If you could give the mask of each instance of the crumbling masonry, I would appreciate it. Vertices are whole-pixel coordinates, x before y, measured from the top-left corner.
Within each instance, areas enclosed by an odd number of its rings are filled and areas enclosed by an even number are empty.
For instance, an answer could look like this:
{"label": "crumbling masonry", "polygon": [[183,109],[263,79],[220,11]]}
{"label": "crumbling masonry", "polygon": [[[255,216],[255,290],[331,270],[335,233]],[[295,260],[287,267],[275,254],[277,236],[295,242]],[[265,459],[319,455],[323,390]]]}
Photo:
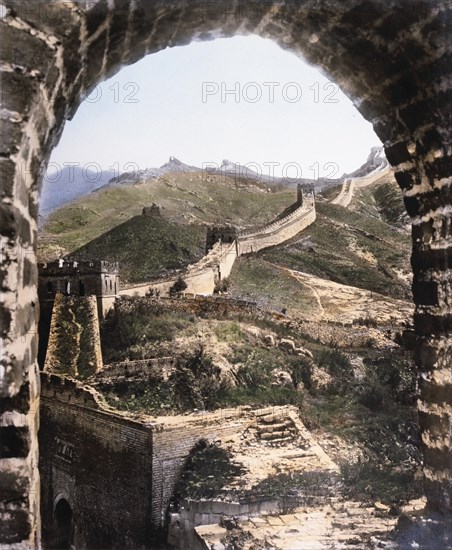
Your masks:
{"label": "crumbling masonry", "polygon": [[1,109],[1,281],[2,289],[1,320],[2,339],[0,376],[1,414],[0,420],[2,492],[0,506],[2,543],[37,546],[39,537],[38,415],[39,393],[36,322],[37,284],[36,249],[39,185],[50,154],[62,133],[65,120],[73,116],[84,97],[101,81],[148,54],[193,41],[253,33],[274,40],[284,48],[296,52],[321,69],[348,94],[382,140],[388,160],[393,167],[413,224],[413,286],[421,388],[419,405],[429,506],[447,513],[452,509],[451,453],[452,399],[452,273],[451,113],[450,73],[452,69],[450,36],[451,4],[446,0],[324,0],[266,2],[249,0],[227,2],[135,0],[32,1],[0,0]]}

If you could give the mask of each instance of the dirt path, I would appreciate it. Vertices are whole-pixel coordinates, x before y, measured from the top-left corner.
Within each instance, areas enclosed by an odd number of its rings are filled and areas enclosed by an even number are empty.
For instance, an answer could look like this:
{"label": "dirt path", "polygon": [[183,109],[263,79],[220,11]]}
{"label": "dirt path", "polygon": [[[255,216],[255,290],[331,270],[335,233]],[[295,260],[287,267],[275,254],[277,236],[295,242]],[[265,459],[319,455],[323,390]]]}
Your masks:
{"label": "dirt path", "polygon": [[315,320],[329,320],[339,322],[351,323],[355,320],[366,318],[373,319],[383,324],[392,320],[400,322],[410,318],[413,313],[413,307],[410,302],[396,299],[392,299],[377,293],[319,278],[309,274],[287,268],[280,268],[285,270],[302,285],[310,289],[315,295],[318,305],[318,310]]}

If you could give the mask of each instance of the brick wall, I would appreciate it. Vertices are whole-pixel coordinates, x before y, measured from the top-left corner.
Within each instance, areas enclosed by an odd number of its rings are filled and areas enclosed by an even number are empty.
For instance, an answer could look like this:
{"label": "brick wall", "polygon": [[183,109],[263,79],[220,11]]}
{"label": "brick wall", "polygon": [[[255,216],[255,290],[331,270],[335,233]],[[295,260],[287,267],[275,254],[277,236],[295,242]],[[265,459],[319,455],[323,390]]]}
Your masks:
{"label": "brick wall", "polygon": [[[73,510],[74,524],[74,542],[76,547],[101,548],[132,548],[148,546],[152,536],[150,523],[152,471],[152,438],[150,429],[141,423],[102,410],[104,406],[93,390],[88,391],[78,383],[44,374],[42,380],[40,447],[40,465],[42,480],[42,519],[45,537],[52,530],[54,503],[60,494],[64,494]],[[73,449],[71,461],[61,455],[58,446],[61,442]]]}
{"label": "brick wall", "polygon": [[383,170],[379,169],[372,173],[364,177],[346,179],[343,184],[340,192],[330,203],[340,205],[344,207],[348,207],[352,200],[356,188],[362,188],[376,182],[380,179],[391,174],[391,170],[388,168],[383,168]]}
{"label": "brick wall", "polygon": [[186,296],[181,298],[126,297],[123,297],[115,303],[115,310],[117,315],[121,315],[122,311],[128,313],[135,312],[139,315],[142,310],[155,310],[155,313],[176,311],[196,315],[205,318],[230,318],[235,318],[243,316],[249,316],[253,318],[268,319],[276,321],[287,322],[286,317],[280,313],[276,312],[269,312],[258,307],[254,302],[250,302],[243,300],[235,300],[220,296]]}
{"label": "brick wall", "polygon": [[239,255],[256,252],[265,248],[275,246],[284,242],[292,238],[315,221],[316,217],[315,205],[313,199],[306,199],[303,206],[300,207],[280,220],[268,225],[257,231],[248,232],[240,235],[238,244],[239,250]]}
{"label": "brick wall", "polygon": [[[255,416],[246,410],[228,409],[208,413],[156,418],[141,416],[135,418],[112,409],[94,389],[79,382],[54,375],[42,374],[41,419],[39,441],[41,449],[40,464],[42,479],[42,498],[41,509],[45,541],[51,535],[54,522],[54,507],[59,496],[63,496],[72,508],[74,523],[74,543],[76,547],[101,548],[152,548],[152,541],[159,536],[167,521],[167,511],[176,484],[189,453],[201,438],[213,442],[221,440],[242,431],[255,422]],[[274,407],[264,411],[277,414],[283,407]]]}
{"label": "brick wall", "polygon": [[200,439],[206,439],[210,442],[214,442],[235,434],[243,430],[254,422],[254,418],[238,409],[229,409],[211,413],[203,413],[197,418],[192,415],[188,418],[178,417],[177,423],[165,422],[154,432],[153,439],[153,524],[157,526],[167,519],[164,517],[174,490],[176,482],[179,478],[185,462],[191,450]]}
{"label": "brick wall", "polygon": [[0,473],[12,480],[0,499],[1,541],[7,544],[23,542],[36,547],[39,537],[39,499],[37,463],[38,395],[36,313],[37,294],[36,247],[39,188],[51,151],[60,138],[66,119],[72,117],[85,96],[101,81],[148,54],[193,40],[253,33],[271,39],[320,68],[341,87],[372,126],[383,143],[413,223],[413,292],[416,305],[415,326],[419,339],[418,363],[422,376],[420,405],[429,506],[449,513],[452,507],[451,423],[452,368],[450,358],[452,346],[452,304],[451,170],[450,29],[450,1],[354,0],[263,2],[248,0],[232,3],[171,0],[110,0],[35,2],[20,0],[1,0],[1,16],[0,75],[2,118],[0,128],[1,218],[2,342],[0,384],[2,441],[7,441],[0,457]]}
{"label": "brick wall", "polygon": [[[187,285],[185,292],[193,294],[213,294],[217,280],[227,278],[230,274],[237,257],[243,254],[256,252],[265,248],[278,245],[293,237],[315,221],[316,215],[314,201],[307,199],[302,207],[298,208],[283,218],[260,229],[239,234],[238,239],[232,243],[226,243],[216,242],[200,261],[188,267],[182,276]],[[171,287],[176,282],[177,277],[166,280],[146,283],[125,288],[120,291],[120,295],[126,296],[131,295],[145,296],[151,286],[154,291],[158,291],[163,296],[167,296]]]}

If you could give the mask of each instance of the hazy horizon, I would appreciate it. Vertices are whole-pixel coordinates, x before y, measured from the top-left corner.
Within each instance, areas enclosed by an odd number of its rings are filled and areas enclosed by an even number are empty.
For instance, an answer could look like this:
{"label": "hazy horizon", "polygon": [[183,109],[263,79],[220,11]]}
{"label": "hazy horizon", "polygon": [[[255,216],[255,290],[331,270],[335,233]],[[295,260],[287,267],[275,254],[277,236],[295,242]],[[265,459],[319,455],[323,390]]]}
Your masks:
{"label": "hazy horizon", "polygon": [[209,163],[221,164],[223,159],[244,165],[268,175],[301,177],[325,176],[336,170],[336,176],[351,172],[360,166],[366,159],[371,147],[381,145],[371,126],[336,85],[295,55],[283,50],[272,41],[252,36],[223,39],[172,48],[150,55],[133,65],[124,68],[112,78],[98,86],[81,105],[73,120],[67,123],[60,142],[53,152],[49,165],[49,173],[66,164],[77,164],[81,167],[121,172],[162,166],[172,155],[187,164],[202,167]]}

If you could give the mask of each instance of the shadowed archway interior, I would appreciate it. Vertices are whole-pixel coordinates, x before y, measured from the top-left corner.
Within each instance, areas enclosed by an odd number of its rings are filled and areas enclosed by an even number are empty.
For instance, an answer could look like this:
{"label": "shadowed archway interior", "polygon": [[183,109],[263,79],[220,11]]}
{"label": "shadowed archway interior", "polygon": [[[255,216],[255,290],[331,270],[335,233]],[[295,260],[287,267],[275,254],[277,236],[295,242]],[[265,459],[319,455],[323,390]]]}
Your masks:
{"label": "shadowed archway interior", "polygon": [[1,175],[2,303],[2,350],[0,376],[2,450],[0,470],[7,481],[0,505],[2,533],[6,545],[27,541],[33,546],[39,543],[39,487],[37,435],[39,412],[39,386],[37,368],[37,291],[36,248],[39,187],[50,154],[62,133],[65,120],[72,117],[81,101],[101,81],[115,74],[120,68],[167,47],[234,35],[256,34],[271,39],[324,71],[354,102],[384,144],[388,160],[394,168],[413,227],[413,289],[421,395],[419,403],[428,502],[431,507],[445,513],[452,511],[451,409],[452,405],[452,329],[451,226],[452,196],[451,191],[450,98],[451,44],[447,40],[451,6],[447,0],[386,0],[307,0],[268,2],[245,0],[210,2],[191,0],[104,0],[37,2],[1,0],[1,125],[2,147],[0,158]]}

